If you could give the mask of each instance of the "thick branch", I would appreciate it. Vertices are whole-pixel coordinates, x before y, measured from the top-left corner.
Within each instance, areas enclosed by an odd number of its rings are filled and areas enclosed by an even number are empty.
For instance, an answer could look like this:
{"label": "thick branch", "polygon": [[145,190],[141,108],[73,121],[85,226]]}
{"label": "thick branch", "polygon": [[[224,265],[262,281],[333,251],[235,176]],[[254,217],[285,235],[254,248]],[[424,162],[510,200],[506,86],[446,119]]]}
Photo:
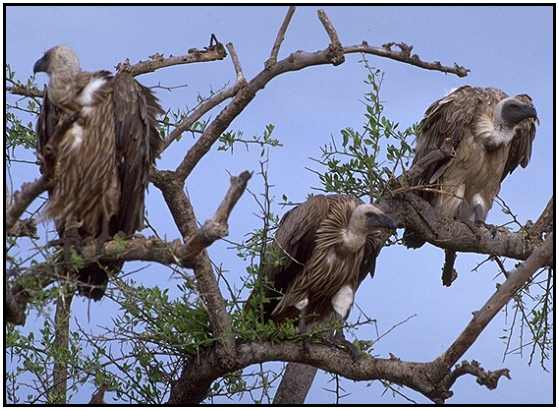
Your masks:
{"label": "thick branch", "polygon": [[397,219],[400,226],[413,229],[421,238],[438,247],[455,251],[479,253],[498,256],[504,256],[525,261],[541,242],[532,240],[523,232],[514,233],[505,228],[467,225],[459,221],[440,216],[431,205],[411,192],[401,192],[394,198],[381,201],[383,208],[389,210],[392,216]]}
{"label": "thick branch", "polygon": [[20,190],[15,193],[12,200],[10,201],[10,205],[6,211],[5,229],[9,231],[13,228],[21,215],[31,203],[35,199],[43,192],[48,189],[47,179],[43,176],[32,182],[23,184]]}
{"label": "thick branch", "polygon": [[[193,262],[193,268],[199,289],[200,296],[207,310],[211,326],[215,335],[218,339],[218,349],[220,358],[225,362],[229,361],[233,351],[233,337],[231,329],[231,318],[226,311],[224,298],[221,293],[209,258],[206,251],[202,251]],[[152,180],[162,192],[177,225],[187,244],[189,236],[196,232],[196,218],[190,201],[186,196],[183,189],[184,182],[174,173],[170,171],[157,171],[152,174]],[[231,209],[234,204],[231,197],[228,202]]]}
{"label": "thick branch", "polygon": [[419,392],[428,393],[435,388],[429,378],[432,365],[428,363],[403,362],[398,360],[388,359],[377,359],[366,355],[357,361],[352,360],[350,354],[342,350],[322,344],[309,342],[305,343],[289,342],[274,343],[270,342],[253,342],[236,346],[236,352],[228,367],[224,367],[213,350],[202,354],[187,366],[177,382],[172,388],[168,404],[187,404],[198,403],[204,399],[208,388],[211,382],[224,374],[247,367],[252,364],[273,361],[298,362],[339,374],[353,380],[371,380],[382,379],[410,387]]}
{"label": "thick branch", "polygon": [[66,404],[67,396],[68,365],[67,360],[68,354],[69,332],[71,305],[74,291],[69,288],[65,283],[60,289],[60,294],[56,302],[55,325],[55,334],[54,345],[57,349],[61,349],[60,355],[55,359],[53,367],[53,385],[50,393],[53,398],[53,403],[60,404]]}

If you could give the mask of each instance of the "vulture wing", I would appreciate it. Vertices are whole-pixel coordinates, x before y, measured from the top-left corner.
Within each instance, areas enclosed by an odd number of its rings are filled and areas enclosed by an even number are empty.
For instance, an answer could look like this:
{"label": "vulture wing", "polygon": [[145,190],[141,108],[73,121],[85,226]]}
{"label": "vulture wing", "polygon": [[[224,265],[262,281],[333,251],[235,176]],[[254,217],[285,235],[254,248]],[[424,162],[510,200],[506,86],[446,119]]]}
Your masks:
{"label": "vulture wing", "polygon": [[[532,144],[535,137],[536,129],[536,120],[529,118],[520,123],[516,128],[515,134],[511,143],[509,154],[503,173],[501,177],[501,181],[515,170],[519,164],[523,169],[527,166],[530,160],[532,149]],[[515,97],[522,101],[532,104],[532,99],[526,94]]]}
{"label": "vulture wing", "polygon": [[[329,197],[322,195],[316,195],[287,212],[282,218],[273,243],[268,250],[266,259],[263,265],[264,295],[268,300],[262,308],[266,319],[270,317],[271,313],[296,276],[301,273],[305,264],[313,254],[315,243],[315,234],[322,221],[328,214],[330,204]],[[254,290],[246,304],[250,306],[250,299],[254,298],[256,294]]]}
{"label": "vulture wing", "polygon": [[155,97],[150,90],[139,83],[128,73],[119,73],[113,79],[113,102],[115,122],[116,148],[118,167],[118,171],[122,189],[120,198],[119,213],[114,231],[120,230],[130,235],[143,226],[144,210],[144,193],[148,183],[149,169],[154,164],[156,155],[161,143],[161,138],[157,127],[156,116],[163,112]]}
{"label": "vulture wing", "polygon": [[57,144],[56,138],[64,135],[64,132],[60,132],[56,135],[56,130],[61,114],[54,104],[49,101],[47,89],[45,87],[42,104],[37,124],[38,145],[37,149],[40,162],[40,170],[43,175],[50,177],[54,174],[55,159],[54,148]]}

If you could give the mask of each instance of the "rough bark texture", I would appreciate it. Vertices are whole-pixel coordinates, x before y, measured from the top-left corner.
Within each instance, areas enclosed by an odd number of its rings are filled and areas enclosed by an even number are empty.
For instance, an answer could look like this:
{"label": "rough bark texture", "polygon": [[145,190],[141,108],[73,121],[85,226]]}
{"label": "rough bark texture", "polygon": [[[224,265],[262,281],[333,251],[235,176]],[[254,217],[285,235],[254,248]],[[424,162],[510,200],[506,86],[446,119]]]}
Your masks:
{"label": "rough bark texture", "polygon": [[[71,312],[71,305],[73,297],[73,291],[70,291],[67,285],[63,285],[60,289],[61,293],[56,302],[55,325],[55,333],[54,346],[58,349],[64,350],[63,356],[68,353],[69,331]],[[55,361],[53,369],[53,385],[50,393],[54,404],[66,404],[67,400],[67,387],[68,373],[67,362],[64,358]]]}
{"label": "rough bark texture", "polygon": [[298,363],[289,363],[286,368],[285,372],[274,397],[273,404],[300,404],[305,403],[306,397],[311,387],[318,370],[316,367]]}

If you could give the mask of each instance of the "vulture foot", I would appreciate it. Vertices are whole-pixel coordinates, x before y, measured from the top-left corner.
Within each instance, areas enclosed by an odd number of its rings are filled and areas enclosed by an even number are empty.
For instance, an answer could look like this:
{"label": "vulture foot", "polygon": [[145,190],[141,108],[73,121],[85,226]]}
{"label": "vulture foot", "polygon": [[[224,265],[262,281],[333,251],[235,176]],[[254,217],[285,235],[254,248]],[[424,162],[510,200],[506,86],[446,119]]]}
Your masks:
{"label": "vulture foot", "polygon": [[328,338],[329,343],[337,347],[340,347],[349,352],[354,362],[360,358],[361,352],[359,348],[345,338],[344,332],[340,330],[336,331],[334,335]]}

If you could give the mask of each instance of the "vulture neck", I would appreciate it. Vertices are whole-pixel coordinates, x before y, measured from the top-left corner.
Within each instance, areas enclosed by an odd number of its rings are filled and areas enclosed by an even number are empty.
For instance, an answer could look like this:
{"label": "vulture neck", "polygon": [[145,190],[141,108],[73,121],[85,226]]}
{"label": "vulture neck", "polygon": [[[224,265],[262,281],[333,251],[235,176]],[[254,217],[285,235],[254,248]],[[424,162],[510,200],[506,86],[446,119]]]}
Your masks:
{"label": "vulture neck", "polygon": [[352,217],[347,227],[342,231],[342,237],[343,247],[349,251],[353,253],[357,252],[365,245],[367,238],[368,232],[366,227],[356,218],[352,214]]}
{"label": "vulture neck", "polygon": [[514,136],[513,128],[508,128],[501,119],[497,118],[492,120],[487,117],[482,117],[477,126],[478,137],[483,141],[487,148],[494,149],[507,144],[511,141]]}
{"label": "vulture neck", "polygon": [[61,107],[66,106],[75,96],[75,80],[80,71],[79,68],[71,67],[65,67],[64,69],[58,70],[51,73],[49,77],[48,90],[50,100],[55,104]]}

